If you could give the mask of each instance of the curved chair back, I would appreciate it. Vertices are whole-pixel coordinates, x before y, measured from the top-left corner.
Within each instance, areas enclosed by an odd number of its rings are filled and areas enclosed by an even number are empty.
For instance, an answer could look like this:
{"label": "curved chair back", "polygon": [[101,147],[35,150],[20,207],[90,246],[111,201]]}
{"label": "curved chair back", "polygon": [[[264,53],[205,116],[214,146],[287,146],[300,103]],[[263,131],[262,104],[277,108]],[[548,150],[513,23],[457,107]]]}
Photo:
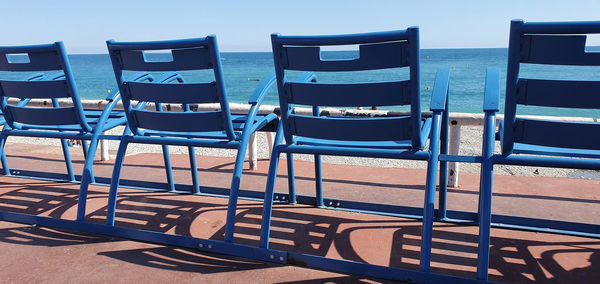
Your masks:
{"label": "curved chair back", "polygon": [[600,66],[600,52],[586,52],[585,48],[586,40],[586,34],[600,33],[600,22],[533,23],[525,23],[521,20],[512,20],[510,29],[509,54],[508,60],[504,126],[501,134],[503,155],[513,153],[515,143],[552,147],[558,147],[587,150],[600,150],[600,123],[579,123],[529,119],[517,116],[518,106],[532,106],[589,109],[600,109],[600,81],[551,80],[527,78],[520,75],[521,63],[549,65]]}
{"label": "curved chair back", "polygon": [[[77,125],[81,126],[70,130],[83,130],[88,132],[92,129],[85,119],[83,111],[64,46],[62,42],[57,42],[53,44],[11,47],[0,47],[0,71],[20,72],[24,73],[31,72],[44,72],[53,71],[53,74],[41,76],[35,80],[0,80],[0,103],[7,122],[10,127],[15,129],[28,128],[37,128],[59,130],[69,130],[64,125]],[[24,103],[29,99],[52,99],[52,107],[28,107]],[[60,107],[57,100],[61,98],[70,98],[73,103],[73,107]],[[26,101],[17,105],[8,104],[7,98],[15,98]],[[16,62],[10,59],[14,56],[19,56],[27,59]]]}
{"label": "curved chair back", "polygon": [[[209,36],[205,38],[167,41],[143,42],[122,42],[108,41],[107,44],[130,128],[137,135],[144,135],[145,130],[150,130],[162,132],[199,132],[220,131],[224,132],[224,137],[231,140],[235,138],[226,94],[218,49],[215,36]],[[186,83],[180,78],[174,83],[157,80],[153,82],[139,82],[127,81],[123,75],[123,71],[137,71],[158,72],[203,70],[212,69],[214,73],[214,81],[205,83]],[[185,110],[189,110],[189,104],[220,103],[220,110],[215,111],[193,112],[189,111],[179,112],[162,112],[162,104],[182,104]],[[145,51],[159,51],[171,52],[172,60],[166,61],[153,61],[146,58]],[[152,101],[156,106],[156,110],[142,109],[144,104]],[[133,107],[134,102],[142,103]]]}
{"label": "curved chair back", "polygon": [[[417,27],[411,27],[406,30],[363,34],[324,36],[284,36],[272,34],[272,42],[284,132],[287,143],[292,143],[294,136],[323,139],[353,141],[388,141],[411,140],[412,149],[422,149],[425,139],[420,136],[421,116],[419,78],[419,36]],[[409,79],[361,83],[334,83],[302,82],[287,80],[286,71],[341,72],[355,72],[369,70],[380,70],[402,67],[409,67]],[[351,118],[319,116],[317,107],[400,106],[410,105],[410,117],[379,118],[371,117]],[[321,58],[321,46],[359,45],[359,58],[344,60],[326,60]],[[292,110],[295,104],[312,106],[315,111],[312,116],[295,114]]]}

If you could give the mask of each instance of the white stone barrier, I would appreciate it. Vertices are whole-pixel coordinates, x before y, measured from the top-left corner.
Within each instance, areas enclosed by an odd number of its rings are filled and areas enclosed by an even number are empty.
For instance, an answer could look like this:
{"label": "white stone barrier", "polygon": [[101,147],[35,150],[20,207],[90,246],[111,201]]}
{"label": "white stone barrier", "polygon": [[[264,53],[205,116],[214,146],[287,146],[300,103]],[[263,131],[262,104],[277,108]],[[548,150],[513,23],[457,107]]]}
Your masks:
{"label": "white stone barrier", "polygon": [[[460,154],[461,126],[483,126],[484,118],[484,113],[450,113],[449,118],[450,127],[449,148],[449,154],[456,155]],[[406,115],[408,112],[403,112],[380,110],[365,110],[347,109],[321,108],[321,114],[341,116],[391,116]],[[459,169],[459,163],[455,162],[449,162],[449,167],[448,186],[453,187],[458,187]],[[539,119],[549,119],[565,121],[582,122],[598,122],[597,118],[567,117],[541,116],[527,116]],[[251,169],[257,169],[257,159],[256,138],[252,137],[249,144],[248,153]],[[100,109],[104,109],[108,102],[105,100],[82,100],[83,108]],[[233,113],[247,113],[250,109],[250,105],[246,104],[230,103],[230,111]],[[270,105],[262,105],[258,112],[260,114],[277,113],[279,107]],[[191,109],[207,111],[220,109],[219,104],[202,104]],[[100,141],[101,160],[109,160],[108,145],[105,141]],[[41,100],[33,100],[27,105],[40,106],[52,106],[51,100]],[[163,109],[166,111],[182,111],[181,105],[173,104],[164,104]],[[273,133],[266,133],[269,147],[268,153],[272,153],[273,139]],[[297,108],[295,112],[301,114],[312,115],[312,110],[309,108]],[[67,106],[71,105],[71,100],[59,100],[60,106]],[[115,107],[115,109],[124,109],[120,101]],[[147,104],[146,109],[154,109],[154,104]],[[497,119],[503,119],[503,114],[498,114]],[[16,99],[12,102],[9,99],[9,103],[15,103]],[[431,114],[423,113],[424,117]]]}

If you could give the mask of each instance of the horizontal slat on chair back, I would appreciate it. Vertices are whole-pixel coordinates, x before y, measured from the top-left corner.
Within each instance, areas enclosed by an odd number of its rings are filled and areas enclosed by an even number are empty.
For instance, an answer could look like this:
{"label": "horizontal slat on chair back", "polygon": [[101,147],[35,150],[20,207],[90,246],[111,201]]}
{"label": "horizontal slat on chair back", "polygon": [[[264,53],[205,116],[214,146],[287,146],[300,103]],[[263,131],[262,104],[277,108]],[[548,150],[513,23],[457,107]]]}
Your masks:
{"label": "horizontal slat on chair back", "polygon": [[282,62],[284,68],[289,70],[308,71],[351,71],[370,70],[401,67],[409,66],[408,59],[408,41],[401,41],[397,42],[392,42],[362,45],[359,46],[359,58],[344,60],[322,60],[320,47],[302,47],[292,46],[284,47],[282,51],[283,55]]}
{"label": "horizontal slat on chair back", "polygon": [[79,124],[79,119],[74,107],[45,108],[25,107],[20,107],[8,105],[6,115],[11,117],[14,122],[26,124],[47,125],[66,125]]}
{"label": "horizontal slat on chair back", "polygon": [[0,86],[2,90],[4,97],[11,97],[23,99],[26,98],[45,98],[49,99],[56,98],[65,98],[70,97],[69,88],[65,80],[53,80],[51,81],[0,81]]}
{"label": "horizontal slat on chair back", "polygon": [[204,47],[199,47],[195,48],[175,49],[171,49],[172,57],[172,61],[152,61],[146,59],[142,50],[121,50],[118,54],[120,58],[122,66],[122,69],[134,71],[171,71],[176,70],[180,71],[208,69],[212,67],[208,49]]}
{"label": "horizontal slat on chair back", "polygon": [[519,143],[531,144],[543,146],[581,149],[600,150],[600,123],[589,123],[577,122],[579,123],[568,122],[548,121],[517,118],[515,123],[514,142]]}
{"label": "horizontal slat on chair back", "polygon": [[600,66],[600,53],[596,52],[585,52],[586,35],[523,35],[520,53],[520,61],[524,63],[544,64],[594,66]]}
{"label": "horizontal slat on chair back", "polygon": [[161,112],[142,110],[132,110],[132,116],[137,123],[138,127],[148,129],[162,131],[185,132],[221,131],[224,130],[223,125],[223,115],[221,111],[205,112]]}
{"label": "horizontal slat on chair back", "polygon": [[293,135],[313,138],[339,140],[364,141],[392,141],[409,139],[412,137],[410,131],[410,117],[380,118],[346,118],[318,117],[295,115],[291,115],[289,119],[290,123],[289,127]]}
{"label": "horizontal slat on chair back", "polygon": [[[19,71],[23,72],[38,71],[43,71],[58,70],[62,69],[60,59],[53,44],[48,45],[13,47],[0,47],[0,71]],[[27,55],[29,62],[9,62],[7,55],[20,55],[24,56]]]}
{"label": "horizontal slat on chair back", "polygon": [[286,90],[288,97],[290,103],[305,105],[334,106],[341,107],[374,106],[383,106],[406,105],[411,103],[411,97],[409,81],[398,81],[394,82],[363,83],[359,84],[332,84],[310,83],[286,83]]}
{"label": "horizontal slat on chair back", "polygon": [[215,82],[207,83],[191,83],[169,84],[146,83],[138,82],[125,82],[124,84],[127,90],[126,96],[131,100],[148,101],[159,103],[180,103],[184,104],[203,103],[218,103],[219,99]]}
{"label": "horizontal slat on chair back", "polygon": [[600,108],[600,82],[592,81],[577,81],[588,77],[582,70],[581,79],[563,80],[556,80],[561,77],[541,79],[522,78],[522,63],[557,65],[590,66],[600,66],[600,53],[594,52],[585,52],[587,35],[600,33],[600,22],[552,22],[526,23],[521,20],[511,20],[507,72],[502,151],[503,154],[512,154],[515,142],[543,146],[582,149],[599,149],[598,140],[600,129],[599,124],[574,123],[566,123],[525,119],[517,116],[519,105],[528,105],[546,107],[596,109]]}
{"label": "horizontal slat on chair back", "polygon": [[551,107],[580,108],[589,109],[600,108],[600,82],[596,81],[574,81],[552,80],[526,79],[519,79],[517,87],[517,104]]}

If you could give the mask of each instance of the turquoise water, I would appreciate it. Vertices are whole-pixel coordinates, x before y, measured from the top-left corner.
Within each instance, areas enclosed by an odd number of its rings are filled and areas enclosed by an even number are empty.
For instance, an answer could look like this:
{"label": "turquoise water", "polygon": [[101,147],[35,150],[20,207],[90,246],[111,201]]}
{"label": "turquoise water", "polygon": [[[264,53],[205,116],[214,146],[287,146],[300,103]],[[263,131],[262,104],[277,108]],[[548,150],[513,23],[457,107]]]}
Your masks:
{"label": "turquoise water", "polygon": [[[427,110],[436,71],[440,68],[451,68],[450,103],[450,111],[455,112],[479,113],[482,109],[486,66],[497,67],[502,70],[502,80],[505,81],[507,54],[507,49],[442,49],[428,50],[421,50],[421,84],[423,109]],[[230,102],[245,103],[260,82],[249,79],[264,78],[273,72],[273,64],[271,52],[254,52],[252,53],[221,53],[223,68]],[[117,87],[108,55],[103,54],[93,55],[70,55],[69,57],[80,95],[84,99],[98,99],[106,97],[107,90]],[[558,66],[524,65],[521,74],[536,78],[600,80],[600,68],[589,68]],[[346,73],[323,74],[317,74],[320,81],[340,81],[347,80],[372,81],[383,80],[397,76],[408,76],[405,68],[388,72],[362,72],[359,78],[350,76]],[[581,116],[600,116],[599,111],[577,110],[568,109],[551,111],[541,108],[526,108],[518,111],[523,114],[535,114]],[[356,51],[327,51],[322,56],[326,58],[341,58],[352,57],[356,55]],[[273,90],[265,100],[265,104],[278,105],[277,95]],[[502,83],[502,94],[504,91],[504,83]]]}

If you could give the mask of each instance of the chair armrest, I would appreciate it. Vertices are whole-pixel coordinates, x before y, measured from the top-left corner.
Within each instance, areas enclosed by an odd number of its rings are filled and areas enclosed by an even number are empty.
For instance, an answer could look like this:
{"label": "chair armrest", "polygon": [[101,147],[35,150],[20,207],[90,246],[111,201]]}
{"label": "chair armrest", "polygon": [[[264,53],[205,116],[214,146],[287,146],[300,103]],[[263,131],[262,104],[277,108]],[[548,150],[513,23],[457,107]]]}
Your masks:
{"label": "chair armrest", "polygon": [[500,83],[500,72],[499,68],[488,67],[486,71],[486,77],[484,93],[484,99],[483,108],[484,112],[499,112]]}
{"label": "chair armrest", "polygon": [[24,79],[27,81],[34,81],[42,79],[44,75],[43,73],[38,73],[36,74],[31,75],[28,77]]}
{"label": "chair armrest", "polygon": [[449,79],[450,73],[450,69],[446,68],[442,68],[437,71],[436,77],[434,83],[430,106],[430,111],[443,111],[446,109],[446,105],[448,97]]}
{"label": "chair armrest", "polygon": [[135,81],[139,82],[142,81],[147,80],[151,82],[155,80],[153,76],[149,73],[145,72],[141,72],[135,74],[130,77],[129,77],[127,81]]}
{"label": "chair armrest", "polygon": [[[149,73],[145,72],[141,72],[133,75],[129,77],[127,81],[134,81],[139,82],[147,80],[151,82],[154,81],[154,77]],[[120,97],[120,91],[119,93],[118,89],[114,89],[113,91],[109,92],[108,96],[105,99],[106,101],[111,102],[115,100],[119,95]]]}
{"label": "chair armrest", "polygon": [[[36,81],[40,80],[44,78],[44,73],[37,73],[30,76],[24,79],[27,81]],[[24,98],[26,99],[21,99],[17,104],[17,106],[22,106],[20,107],[27,105],[31,99],[32,98]]]}
{"label": "chair armrest", "polygon": [[316,75],[312,72],[304,72],[298,77],[296,81],[299,82],[316,82],[317,80],[317,79]]}
{"label": "chair armrest", "polygon": [[175,81],[175,80],[179,82],[177,83],[182,83],[184,82],[184,78],[178,73],[174,72],[169,72],[162,75],[158,78],[155,81],[158,83],[169,83]]}
{"label": "chair armrest", "polygon": [[53,74],[53,75],[48,77],[47,79],[50,80],[57,80],[65,78],[65,75],[63,73],[59,73],[57,74]]}
{"label": "chair armrest", "polygon": [[275,73],[273,73],[269,75],[269,76],[262,80],[258,87],[257,87],[252,95],[249,100],[248,103],[254,105],[258,105],[262,104],[262,102],[268,91],[276,82],[276,78]]}
{"label": "chair armrest", "polygon": [[484,128],[482,150],[482,155],[484,159],[490,159],[494,152],[494,142],[497,136],[496,131],[496,114],[499,110],[500,82],[500,68],[488,67],[486,71],[486,78],[484,92],[484,98],[483,109],[485,114],[484,117]]}

